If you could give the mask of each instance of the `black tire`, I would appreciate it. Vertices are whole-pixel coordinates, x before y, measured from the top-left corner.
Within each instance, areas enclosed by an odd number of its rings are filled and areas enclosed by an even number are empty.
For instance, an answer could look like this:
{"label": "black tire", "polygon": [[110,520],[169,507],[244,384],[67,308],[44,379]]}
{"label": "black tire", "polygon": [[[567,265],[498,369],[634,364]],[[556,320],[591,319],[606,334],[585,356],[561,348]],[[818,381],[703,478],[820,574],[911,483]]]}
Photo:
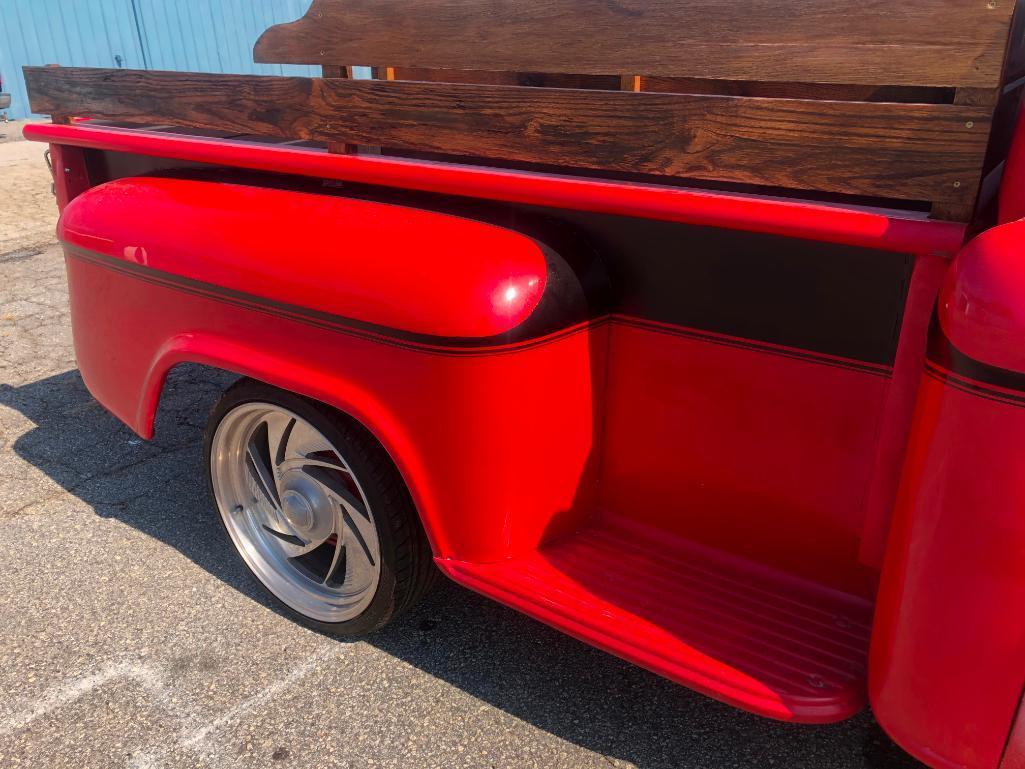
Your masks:
{"label": "black tire", "polygon": [[204,457],[209,495],[218,520],[224,525],[215,500],[211,475],[211,447],[215,431],[223,418],[236,407],[249,402],[270,403],[291,411],[309,422],[340,450],[359,480],[371,506],[380,543],[381,571],[377,590],[369,605],[357,616],[344,622],[327,623],[305,615],[283,602],[267,588],[236,551],[239,558],[264,592],[290,615],[306,626],[331,635],[352,637],[365,635],[380,628],[415,604],[435,580],[437,572],[433,562],[432,552],[409,492],[389,456],[368,430],[355,420],[323,404],[251,379],[241,379],[227,390],[213,407],[204,434]]}

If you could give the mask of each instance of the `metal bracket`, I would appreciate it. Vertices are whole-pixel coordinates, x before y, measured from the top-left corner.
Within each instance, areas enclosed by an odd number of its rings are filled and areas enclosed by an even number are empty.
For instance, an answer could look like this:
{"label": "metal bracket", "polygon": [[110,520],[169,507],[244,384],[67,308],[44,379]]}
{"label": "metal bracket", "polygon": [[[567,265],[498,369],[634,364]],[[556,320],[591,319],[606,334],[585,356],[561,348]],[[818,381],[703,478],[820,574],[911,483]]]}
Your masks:
{"label": "metal bracket", "polygon": [[51,194],[55,196],[55,183],[53,180],[53,169],[51,157],[51,151],[48,147],[43,154],[44,160],[50,172],[51,176]]}

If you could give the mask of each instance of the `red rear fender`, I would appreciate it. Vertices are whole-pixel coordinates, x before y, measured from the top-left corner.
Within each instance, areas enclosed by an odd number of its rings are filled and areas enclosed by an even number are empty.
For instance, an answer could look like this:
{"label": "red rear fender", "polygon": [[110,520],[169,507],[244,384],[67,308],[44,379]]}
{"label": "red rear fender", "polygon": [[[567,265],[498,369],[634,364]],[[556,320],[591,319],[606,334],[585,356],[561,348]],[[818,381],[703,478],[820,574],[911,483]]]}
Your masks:
{"label": "red rear fender", "polygon": [[574,527],[592,503],[597,404],[604,381],[605,328],[591,321],[583,287],[568,263],[545,246],[517,232],[475,221],[421,210],[329,196],[231,184],[160,178],[132,178],[102,185],[82,193],[67,205],[58,230],[66,248],[76,353],[83,378],[97,399],[141,434],[149,435],[166,370],[180,362],[197,362],[231,370],[333,405],[359,419],[387,448],[409,486],[438,555],[489,562],[533,548],[543,539]]}
{"label": "red rear fender", "polygon": [[67,204],[57,231],[66,246],[119,260],[127,270],[137,267],[283,305],[342,317],[355,322],[412,334],[448,338],[485,338],[507,333],[527,319],[539,304],[547,282],[546,248],[522,234],[476,221],[426,211],[353,199],[250,186],[168,178],[143,177],[118,180],[91,189]]}

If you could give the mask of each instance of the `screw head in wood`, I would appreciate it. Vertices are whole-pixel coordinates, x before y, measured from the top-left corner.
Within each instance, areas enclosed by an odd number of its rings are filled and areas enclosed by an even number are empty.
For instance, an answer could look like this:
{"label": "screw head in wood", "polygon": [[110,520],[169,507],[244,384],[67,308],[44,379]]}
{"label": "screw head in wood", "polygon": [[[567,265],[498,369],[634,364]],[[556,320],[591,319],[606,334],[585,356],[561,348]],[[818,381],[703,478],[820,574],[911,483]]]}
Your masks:
{"label": "screw head in wood", "polygon": [[970,129],[974,127],[974,122],[969,120],[965,124],[966,128]]}
{"label": "screw head in wood", "polygon": [[958,188],[961,186],[961,182],[956,180],[953,182],[953,186],[954,188]]}

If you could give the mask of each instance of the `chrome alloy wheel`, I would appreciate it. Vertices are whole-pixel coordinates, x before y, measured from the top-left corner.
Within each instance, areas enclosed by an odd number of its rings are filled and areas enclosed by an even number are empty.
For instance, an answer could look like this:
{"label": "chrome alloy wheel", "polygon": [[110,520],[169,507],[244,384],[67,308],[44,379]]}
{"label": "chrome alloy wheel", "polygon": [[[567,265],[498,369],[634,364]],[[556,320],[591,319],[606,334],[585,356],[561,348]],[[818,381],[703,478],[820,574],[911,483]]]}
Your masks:
{"label": "chrome alloy wheel", "polygon": [[215,500],[230,537],[247,565],[272,593],[297,612],[322,622],[339,623],[358,617],[374,599],[381,573],[380,545],[372,511],[360,483],[339,451],[309,422],[282,407],[263,402],[247,402],[229,411],[216,427],[210,450],[210,473]]}

